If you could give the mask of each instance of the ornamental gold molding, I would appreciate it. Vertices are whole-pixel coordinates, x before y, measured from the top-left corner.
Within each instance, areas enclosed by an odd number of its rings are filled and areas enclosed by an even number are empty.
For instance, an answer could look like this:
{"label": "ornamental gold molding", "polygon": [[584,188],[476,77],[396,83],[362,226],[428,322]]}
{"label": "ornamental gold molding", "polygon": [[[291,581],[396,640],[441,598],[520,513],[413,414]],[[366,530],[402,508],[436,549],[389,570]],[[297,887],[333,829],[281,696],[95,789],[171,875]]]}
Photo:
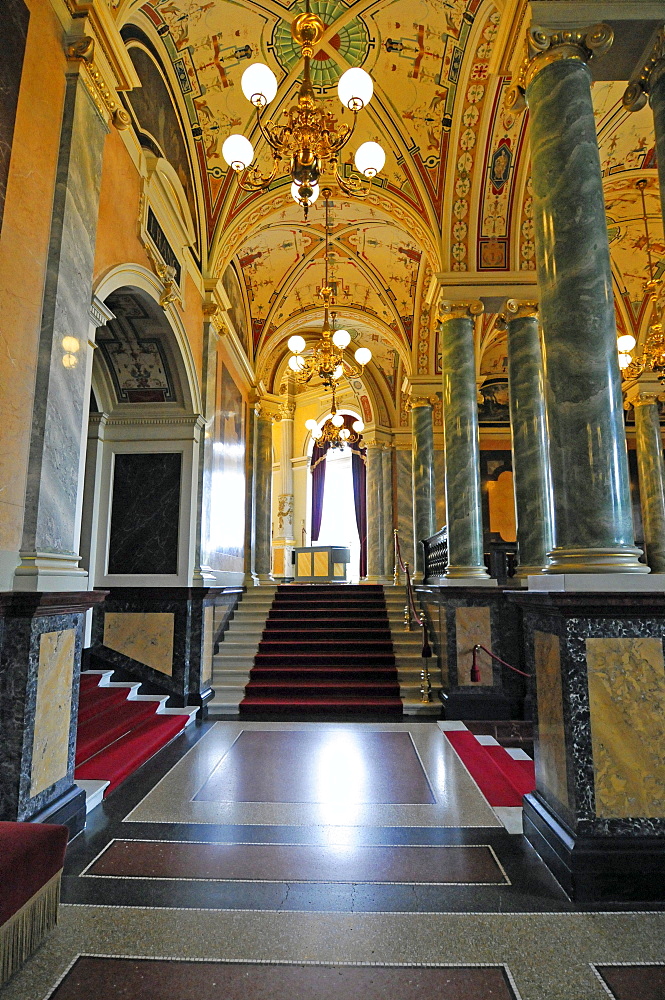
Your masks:
{"label": "ornamental gold molding", "polygon": [[637,74],[630,82],[623,95],[623,106],[630,111],[638,111],[646,105],[648,96],[657,83],[665,73],[665,24],[658,31],[652,48],[646,61]]}
{"label": "ornamental gold molding", "polygon": [[98,66],[95,62],[96,43],[94,37],[87,35],[83,35],[67,44],[65,50],[68,61],[77,64],[81,79],[101,116],[107,124],[111,123],[119,130],[127,129],[130,124],[130,117],[116,100],[117,96],[106,83]]}
{"label": "ornamental gold molding", "polygon": [[286,419],[293,420],[296,408],[295,403],[286,401],[280,403],[279,407],[279,411],[281,419]]}
{"label": "ornamental gold molding", "polygon": [[440,322],[445,322],[452,319],[465,318],[469,318],[473,320],[484,313],[484,305],[481,300],[455,301],[443,299],[439,302],[438,309]]}
{"label": "ornamental gold molding", "polygon": [[283,494],[278,496],[278,506],[277,510],[278,526],[281,531],[284,526],[284,521],[291,521],[293,516],[294,508],[294,494]]}
{"label": "ornamental gold molding", "polygon": [[419,396],[413,397],[411,396],[406,399],[404,406],[405,411],[409,412],[414,409],[428,406],[432,408],[439,402],[437,395],[430,395],[428,396]]}
{"label": "ornamental gold molding", "polygon": [[158,303],[164,308],[180,298],[179,290],[175,278],[176,273],[173,267],[165,264],[147,240],[144,244],[144,248],[156,274],[163,286],[163,290]]}
{"label": "ornamental gold molding", "polygon": [[509,323],[511,319],[532,318],[537,318],[539,314],[539,303],[536,301],[525,301],[513,299],[506,300],[506,310],[510,315],[506,317]]}
{"label": "ornamental gold molding", "polygon": [[526,92],[529,86],[542,70],[553,63],[565,60],[573,60],[587,63],[602,57],[610,50],[614,40],[614,31],[609,25],[601,23],[581,29],[558,29],[554,31],[548,31],[534,24],[527,30],[526,54],[517,77],[506,99],[506,109],[517,112],[526,109]]}

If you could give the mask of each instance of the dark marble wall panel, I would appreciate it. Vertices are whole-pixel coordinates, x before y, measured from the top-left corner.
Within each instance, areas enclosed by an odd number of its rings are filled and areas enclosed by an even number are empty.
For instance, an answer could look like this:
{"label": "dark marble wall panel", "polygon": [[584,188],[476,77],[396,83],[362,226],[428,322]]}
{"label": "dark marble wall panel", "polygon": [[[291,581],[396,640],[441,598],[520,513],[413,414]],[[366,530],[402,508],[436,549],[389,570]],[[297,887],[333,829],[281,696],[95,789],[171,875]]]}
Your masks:
{"label": "dark marble wall panel", "polygon": [[108,574],[178,574],[178,539],[182,457],[180,453],[147,453],[143,454],[115,454],[108,567]]}
{"label": "dark marble wall panel", "polygon": [[0,33],[0,230],[2,224],[15,121],[30,13],[23,0],[6,0],[3,4],[3,29]]}

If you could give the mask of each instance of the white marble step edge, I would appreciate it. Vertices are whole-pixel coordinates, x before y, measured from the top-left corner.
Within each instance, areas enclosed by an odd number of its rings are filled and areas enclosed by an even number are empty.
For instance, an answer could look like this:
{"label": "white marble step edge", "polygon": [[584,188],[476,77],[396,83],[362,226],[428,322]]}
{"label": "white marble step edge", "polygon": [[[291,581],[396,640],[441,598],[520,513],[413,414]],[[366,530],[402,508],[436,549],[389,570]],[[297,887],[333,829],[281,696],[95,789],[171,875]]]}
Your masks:
{"label": "white marble step edge", "polygon": [[137,693],[141,686],[141,682],[113,682],[109,679],[113,676],[113,671],[91,670],[82,672],[87,675],[95,674],[100,676],[99,687],[120,688],[128,688],[127,701],[157,702],[156,715],[179,715],[186,716],[185,729],[193,723],[199,710],[197,706],[173,707],[166,707],[166,703],[169,699],[169,695],[147,694],[140,695]]}
{"label": "white marble step edge", "polygon": [[76,786],[85,791],[86,799],[86,815],[92,811],[103,799],[104,791],[110,784],[110,780],[86,779],[77,779],[75,782]]}
{"label": "white marble step edge", "polygon": [[[490,807],[496,817],[509,834],[523,834],[523,815],[522,807]],[[451,731],[469,731],[461,720],[440,720],[436,723],[442,732]],[[500,745],[492,736],[476,736],[476,740],[483,745]],[[472,781],[474,780],[467,770]],[[526,753],[520,750],[520,754]]]}

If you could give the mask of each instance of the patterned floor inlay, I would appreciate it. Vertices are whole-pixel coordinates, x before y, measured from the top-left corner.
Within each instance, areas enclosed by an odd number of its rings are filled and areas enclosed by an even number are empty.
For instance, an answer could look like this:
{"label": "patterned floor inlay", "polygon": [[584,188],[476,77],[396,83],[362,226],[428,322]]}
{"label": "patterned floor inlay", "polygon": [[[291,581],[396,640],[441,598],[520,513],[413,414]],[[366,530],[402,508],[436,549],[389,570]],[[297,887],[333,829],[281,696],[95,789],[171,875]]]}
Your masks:
{"label": "patterned floor inlay", "polygon": [[323,803],[336,800],[357,804],[384,803],[431,803],[435,801],[409,732],[366,732],[357,727],[344,731],[326,731],[242,732],[195,797],[199,801],[289,802]]}
{"label": "patterned floor inlay", "polygon": [[131,840],[118,840],[111,842],[102,854],[82,874],[88,876],[154,879],[301,883],[306,882],[334,882],[442,885],[469,884],[509,884],[490,846],[385,846],[270,844],[227,844]]}
{"label": "patterned floor inlay", "polygon": [[182,759],[125,817],[125,822],[229,825],[234,824],[256,825],[365,827],[369,826],[498,828],[502,826],[436,725],[399,723],[245,723],[228,721],[215,724]]}
{"label": "patterned floor inlay", "polygon": [[616,1000],[665,1000],[665,964],[642,965],[636,964],[626,964],[624,965],[599,965],[595,966],[596,971],[608,994]]}
{"label": "patterned floor inlay", "polygon": [[90,996],[139,998],[143,1000],[163,1000],[167,996],[185,1000],[245,1000],[251,998],[270,1000],[354,1000],[361,995],[366,1000],[383,1000],[391,996],[408,1000],[520,1000],[510,984],[509,973],[502,967],[427,967],[343,966],[178,961],[80,956],[51,996],[55,1000],[89,1000]]}

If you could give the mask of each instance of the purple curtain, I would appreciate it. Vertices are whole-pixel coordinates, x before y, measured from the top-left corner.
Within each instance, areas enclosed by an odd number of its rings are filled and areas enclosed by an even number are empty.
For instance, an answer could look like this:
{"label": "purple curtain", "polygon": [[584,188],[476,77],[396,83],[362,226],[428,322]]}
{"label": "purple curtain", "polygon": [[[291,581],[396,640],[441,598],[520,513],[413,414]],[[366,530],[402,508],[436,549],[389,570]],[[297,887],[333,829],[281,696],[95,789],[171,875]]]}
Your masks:
{"label": "purple curtain", "polygon": [[326,457],[329,446],[327,442],[322,445],[315,443],[312,455],[310,468],[312,476],[312,506],[311,529],[311,543],[318,541],[322,519],[326,466]]}
{"label": "purple curtain", "polygon": [[352,468],[354,495],[354,501],[356,521],[360,542],[360,577],[364,578],[367,574],[367,519],[366,490],[366,450],[357,444],[351,446],[352,454]]}

